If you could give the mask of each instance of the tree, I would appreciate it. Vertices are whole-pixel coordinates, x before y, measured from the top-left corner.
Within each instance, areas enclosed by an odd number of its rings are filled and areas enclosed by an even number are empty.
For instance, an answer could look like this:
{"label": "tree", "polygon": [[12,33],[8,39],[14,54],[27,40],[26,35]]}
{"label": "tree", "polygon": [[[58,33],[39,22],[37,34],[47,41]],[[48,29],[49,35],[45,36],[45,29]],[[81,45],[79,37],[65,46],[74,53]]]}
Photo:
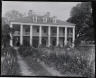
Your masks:
{"label": "tree", "polygon": [[4,17],[8,20],[6,21],[12,20],[18,18],[20,18],[24,16],[25,15],[15,10],[11,10],[11,11],[6,12]]}
{"label": "tree", "polygon": [[5,48],[8,44],[9,46],[9,42],[11,38],[10,35],[11,32],[13,35],[14,29],[15,28],[10,28],[9,23],[10,20],[23,17],[24,15],[21,13],[15,10],[11,10],[11,11],[6,12],[4,19],[2,16],[2,46],[3,44]]}
{"label": "tree", "polygon": [[5,25],[2,25],[2,46],[3,44],[5,48],[8,44],[9,46],[9,42],[11,38],[10,36],[11,35],[9,34],[14,32],[14,29],[13,28],[9,28],[11,27],[7,24],[3,24]]}
{"label": "tree", "polygon": [[72,8],[70,15],[71,17],[66,21],[69,22],[76,24],[75,28],[76,26],[76,33],[75,36],[76,34],[76,38],[75,42],[77,43],[81,41],[82,40],[94,40],[94,30],[93,23],[92,12],[91,3],[89,2],[83,2],[76,5],[76,6]]}

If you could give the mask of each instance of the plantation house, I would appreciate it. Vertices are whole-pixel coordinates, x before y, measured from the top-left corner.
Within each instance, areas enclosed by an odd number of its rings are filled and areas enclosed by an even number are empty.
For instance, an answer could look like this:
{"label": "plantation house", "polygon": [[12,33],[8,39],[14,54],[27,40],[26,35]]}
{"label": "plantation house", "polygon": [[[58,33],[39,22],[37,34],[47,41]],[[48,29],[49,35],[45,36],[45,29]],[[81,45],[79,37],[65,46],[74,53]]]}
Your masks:
{"label": "plantation house", "polygon": [[50,12],[47,12],[45,15],[41,15],[37,13],[35,13],[31,10],[29,10],[28,15],[28,16],[20,18],[14,19],[16,20],[11,20],[10,23],[10,27],[13,27],[15,30],[14,34],[12,34],[10,33],[11,38],[10,43],[11,47],[12,46],[16,45],[16,42],[18,42],[22,45],[24,43],[24,39],[25,40],[31,45],[34,47],[38,47],[38,45],[42,44],[48,47],[51,46],[58,46],[58,44],[62,47],[67,44],[68,41],[73,42],[74,42],[75,38],[75,24],[70,23],[63,21],[60,20],[55,17],[57,16],[50,17]]}

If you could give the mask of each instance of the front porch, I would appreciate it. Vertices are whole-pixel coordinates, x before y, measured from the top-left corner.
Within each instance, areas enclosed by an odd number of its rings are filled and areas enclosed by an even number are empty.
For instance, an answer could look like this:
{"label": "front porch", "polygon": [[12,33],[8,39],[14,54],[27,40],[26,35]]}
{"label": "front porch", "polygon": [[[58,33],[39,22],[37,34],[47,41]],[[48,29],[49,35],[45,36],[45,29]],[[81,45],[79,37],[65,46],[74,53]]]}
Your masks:
{"label": "front porch", "polygon": [[[33,36],[32,40],[31,43],[32,41],[32,46],[36,48],[39,47],[40,43],[39,45],[39,36]],[[13,43],[12,41],[13,45],[14,46],[19,46],[20,44],[20,36],[13,36]],[[22,43],[23,45],[27,45],[25,44],[30,45],[30,36],[23,36],[23,37],[22,41],[23,39]],[[41,44],[43,46],[49,47],[48,44],[48,37],[42,37]],[[56,42],[57,43],[56,37],[50,37],[50,46],[57,46]],[[66,46],[64,44],[65,38],[63,37],[59,37],[59,45],[62,47]],[[66,38],[69,39],[67,40],[72,42],[72,38],[68,38],[70,37]]]}

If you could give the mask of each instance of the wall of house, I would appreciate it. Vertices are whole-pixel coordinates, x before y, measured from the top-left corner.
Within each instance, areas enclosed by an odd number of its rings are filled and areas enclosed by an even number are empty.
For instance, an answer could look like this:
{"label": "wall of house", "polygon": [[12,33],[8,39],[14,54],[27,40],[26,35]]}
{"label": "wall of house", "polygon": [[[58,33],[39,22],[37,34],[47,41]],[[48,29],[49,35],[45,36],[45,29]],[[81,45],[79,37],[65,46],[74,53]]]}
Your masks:
{"label": "wall of house", "polygon": [[[42,27],[42,36],[47,37],[48,37],[48,27]],[[46,30],[46,33],[44,33],[44,30]]]}
{"label": "wall of house", "polygon": [[32,31],[34,37],[35,36],[39,36],[39,32],[37,32],[37,28],[39,28],[39,26],[34,26],[33,29],[33,33]]}
{"label": "wall of house", "polygon": [[64,35],[65,31],[63,34],[63,29],[65,28],[61,27],[59,29],[59,37],[64,37],[65,33]]}
{"label": "wall of house", "polygon": [[[23,35],[25,36],[29,35],[27,36],[30,36],[30,25],[24,25],[23,28]],[[27,32],[24,30],[27,29],[29,28],[29,31]]]}

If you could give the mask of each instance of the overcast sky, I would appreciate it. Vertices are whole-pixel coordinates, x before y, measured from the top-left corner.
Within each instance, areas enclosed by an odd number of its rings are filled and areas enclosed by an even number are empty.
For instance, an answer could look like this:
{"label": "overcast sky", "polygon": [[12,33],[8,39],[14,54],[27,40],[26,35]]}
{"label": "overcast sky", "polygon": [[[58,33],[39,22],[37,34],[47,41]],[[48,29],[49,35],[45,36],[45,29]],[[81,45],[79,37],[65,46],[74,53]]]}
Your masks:
{"label": "overcast sky", "polygon": [[13,1],[2,1],[2,15],[3,17],[5,13],[10,10],[16,10],[22,13],[26,13],[27,16],[29,10],[33,10],[35,12],[44,12],[42,13],[50,12],[50,16],[55,16],[59,19],[66,21],[70,16],[70,12],[72,8],[72,7],[77,6],[75,5],[81,2],[25,2],[15,1],[17,2]]}

